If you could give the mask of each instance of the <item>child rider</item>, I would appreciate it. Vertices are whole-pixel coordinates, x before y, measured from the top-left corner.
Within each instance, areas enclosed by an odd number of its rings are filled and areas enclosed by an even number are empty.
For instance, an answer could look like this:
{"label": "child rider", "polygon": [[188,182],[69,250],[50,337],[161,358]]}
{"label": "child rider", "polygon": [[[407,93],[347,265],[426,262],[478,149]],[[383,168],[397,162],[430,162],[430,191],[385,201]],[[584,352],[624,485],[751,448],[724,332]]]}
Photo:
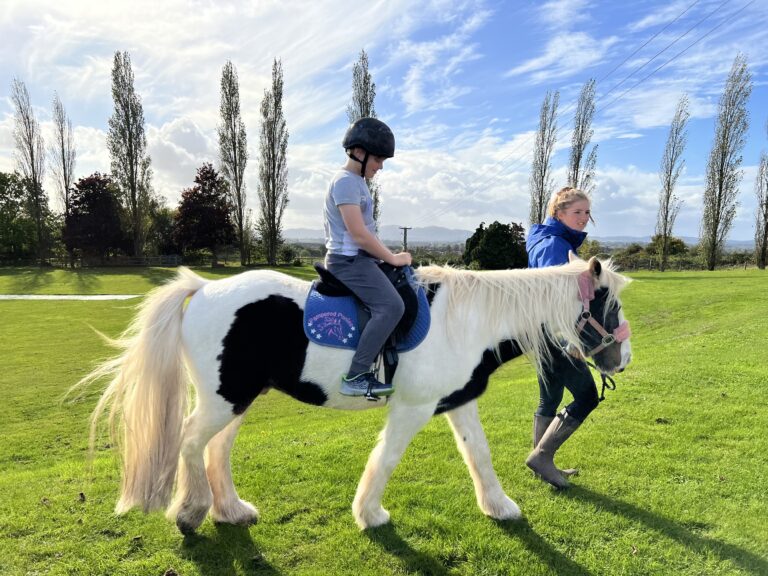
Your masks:
{"label": "child rider", "polygon": [[412,259],[408,252],[392,253],[376,236],[373,215],[373,200],[365,179],[371,179],[383,166],[385,160],[394,156],[395,142],[393,133],[386,124],[375,118],[362,118],[350,125],[342,141],[347,157],[346,163],[334,176],[329,186],[324,205],[324,224],[327,252],[325,262],[327,269],[350,289],[370,311],[371,317],[361,333],[358,346],[347,373],[342,379],[340,391],[343,395],[376,397],[392,395],[393,387],[378,380],[371,369],[378,353],[404,313],[404,305],[400,296],[378,265],[381,260],[398,267],[411,265]]}

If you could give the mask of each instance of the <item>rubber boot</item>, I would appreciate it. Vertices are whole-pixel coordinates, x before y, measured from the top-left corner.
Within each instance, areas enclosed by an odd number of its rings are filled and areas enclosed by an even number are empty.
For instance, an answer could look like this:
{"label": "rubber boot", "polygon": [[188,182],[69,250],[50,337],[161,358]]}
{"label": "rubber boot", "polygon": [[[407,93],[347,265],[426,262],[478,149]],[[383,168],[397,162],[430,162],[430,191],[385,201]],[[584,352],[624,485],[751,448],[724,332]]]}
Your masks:
{"label": "rubber boot", "polygon": [[555,465],[553,459],[556,452],[582,423],[571,416],[564,410],[554,418],[544,433],[537,447],[531,452],[526,460],[526,465],[542,477],[540,478],[559,489],[563,489],[569,486],[568,480],[562,475]]}
{"label": "rubber boot", "polygon": [[[555,417],[551,417],[534,414],[533,427],[533,448],[536,448],[545,432]],[[568,468],[570,469],[558,469],[561,475],[567,477],[578,475],[578,469]]]}

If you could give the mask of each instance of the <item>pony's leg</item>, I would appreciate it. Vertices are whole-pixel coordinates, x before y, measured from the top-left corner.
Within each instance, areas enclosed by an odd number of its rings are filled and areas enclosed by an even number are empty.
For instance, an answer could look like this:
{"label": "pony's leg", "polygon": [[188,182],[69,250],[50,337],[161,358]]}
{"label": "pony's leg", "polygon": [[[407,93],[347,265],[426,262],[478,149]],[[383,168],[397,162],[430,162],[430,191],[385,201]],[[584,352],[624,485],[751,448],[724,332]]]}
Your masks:
{"label": "pony's leg", "polygon": [[386,484],[413,437],[429,420],[434,412],[435,405],[420,406],[416,407],[393,404],[390,410],[387,423],[380,435],[378,443],[370,455],[364,472],[358,486],[352,508],[356,523],[362,529],[383,525],[389,521],[389,514],[380,504]]}
{"label": "pony's leg", "polygon": [[198,405],[185,421],[182,436],[181,451],[175,497],[165,516],[175,521],[182,534],[191,534],[200,526],[213,502],[212,492],[206,474],[204,459],[205,447],[213,437],[227,426],[235,417],[231,409],[232,405],[221,398],[198,398]]}
{"label": "pony's leg", "polygon": [[452,428],[456,442],[473,479],[477,501],[480,508],[485,514],[493,518],[502,520],[517,519],[521,517],[521,512],[517,504],[505,494],[493,469],[489,447],[478,414],[477,402],[474,400],[445,414]]}
{"label": "pony's leg", "polygon": [[231,472],[230,459],[231,450],[242,421],[242,416],[237,416],[227,427],[212,438],[208,444],[206,451],[206,473],[213,495],[213,503],[211,511],[211,517],[215,522],[243,525],[253,524],[258,521],[259,515],[255,507],[239,498],[234,485]]}

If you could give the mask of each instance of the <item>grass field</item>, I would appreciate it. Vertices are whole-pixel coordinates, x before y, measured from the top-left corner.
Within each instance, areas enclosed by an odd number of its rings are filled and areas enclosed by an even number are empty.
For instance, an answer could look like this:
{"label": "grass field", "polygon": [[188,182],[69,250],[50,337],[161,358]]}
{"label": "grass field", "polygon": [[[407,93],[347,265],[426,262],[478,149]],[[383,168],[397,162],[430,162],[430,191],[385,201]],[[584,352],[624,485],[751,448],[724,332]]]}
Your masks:
{"label": "grass field", "polygon": [[[625,311],[633,326],[634,363],[617,380],[618,386],[558,454],[559,463],[582,470],[569,491],[556,492],[534,479],[522,462],[529,450],[531,417],[538,398],[533,370],[523,361],[515,361],[497,371],[479,405],[501,484],[526,514],[521,522],[497,522],[484,517],[476,506],[471,481],[443,418],[435,418],[415,439],[390,481],[383,503],[394,519],[388,526],[360,533],[349,511],[356,484],[386,416],[383,410],[352,414],[306,406],[273,392],[257,400],[246,419],[233,454],[233,472],[239,493],[262,511],[261,523],[248,528],[216,526],[207,519],[196,536],[184,537],[160,514],[112,514],[119,483],[117,459],[102,439],[92,468],[87,467],[87,419],[99,392],[94,390],[78,403],[61,403],[62,394],[109,351],[90,327],[115,336],[127,325],[135,301],[0,301],[0,429],[0,575],[183,575],[493,575],[768,575],[768,410],[766,406],[768,319],[768,294],[765,274],[755,270],[679,273],[638,273],[624,296]],[[0,293],[142,293],[169,277],[171,270],[74,272],[0,269]],[[308,278],[310,269],[286,269]]]}

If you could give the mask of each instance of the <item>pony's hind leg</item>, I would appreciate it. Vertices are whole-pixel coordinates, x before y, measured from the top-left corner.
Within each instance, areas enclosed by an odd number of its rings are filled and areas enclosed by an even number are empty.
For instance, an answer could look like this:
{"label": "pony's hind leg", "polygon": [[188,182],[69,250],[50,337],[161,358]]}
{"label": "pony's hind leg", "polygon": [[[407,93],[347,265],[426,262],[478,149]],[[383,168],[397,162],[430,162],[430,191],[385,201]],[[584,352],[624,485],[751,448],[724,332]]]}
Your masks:
{"label": "pony's hind leg", "polygon": [[517,504],[504,493],[492,465],[490,451],[478,414],[477,401],[473,400],[445,414],[452,428],[457,445],[469,470],[474,484],[477,501],[480,508],[485,514],[493,518],[502,520],[517,519],[521,517],[521,512]]}
{"label": "pony's hind leg", "polygon": [[212,399],[204,399],[198,396],[198,405],[185,421],[182,435],[181,452],[175,497],[166,514],[168,518],[175,521],[182,534],[191,534],[198,528],[205,518],[213,502],[213,497],[206,473],[204,459],[204,453],[206,446],[212,438],[227,426],[235,417],[231,409],[231,405],[219,397]]}
{"label": "pony's hind leg", "polygon": [[232,478],[230,460],[231,449],[242,422],[242,415],[236,418],[223,430],[213,437],[208,444],[206,454],[206,473],[213,495],[213,503],[211,511],[211,518],[216,522],[240,525],[247,525],[257,523],[259,516],[257,509],[251,504],[240,499],[236,491]]}
{"label": "pony's hind leg", "polygon": [[352,508],[356,523],[362,529],[379,526],[388,523],[390,515],[380,504],[387,482],[414,435],[428,422],[434,412],[435,405],[411,407],[393,404],[388,417],[387,425],[380,434],[378,443],[370,455],[364,472],[357,489]]}

